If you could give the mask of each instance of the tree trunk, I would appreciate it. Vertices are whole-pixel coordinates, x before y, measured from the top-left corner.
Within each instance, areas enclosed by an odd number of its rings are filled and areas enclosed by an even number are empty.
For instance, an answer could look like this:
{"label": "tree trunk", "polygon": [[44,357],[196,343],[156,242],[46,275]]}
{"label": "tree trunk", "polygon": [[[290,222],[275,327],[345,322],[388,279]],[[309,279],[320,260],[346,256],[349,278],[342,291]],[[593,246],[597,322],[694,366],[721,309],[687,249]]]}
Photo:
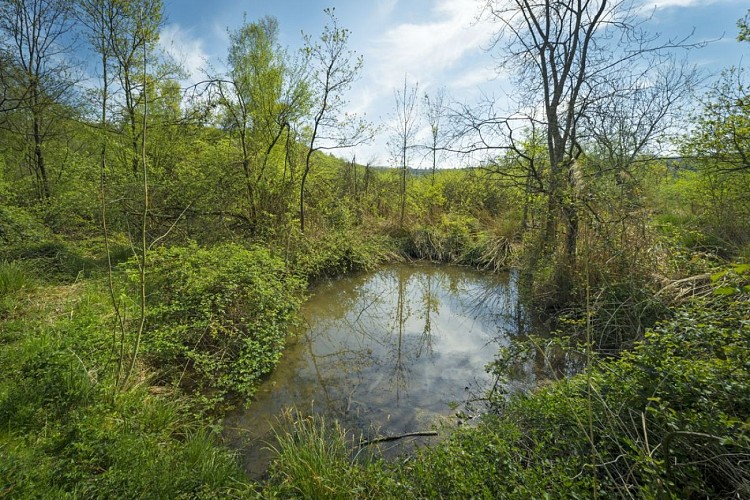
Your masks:
{"label": "tree trunk", "polygon": [[45,159],[42,148],[43,139],[41,134],[39,120],[35,113],[33,120],[34,153],[34,159],[37,171],[41,179],[42,189],[42,197],[46,200],[50,198],[50,190],[48,177],[46,167]]}

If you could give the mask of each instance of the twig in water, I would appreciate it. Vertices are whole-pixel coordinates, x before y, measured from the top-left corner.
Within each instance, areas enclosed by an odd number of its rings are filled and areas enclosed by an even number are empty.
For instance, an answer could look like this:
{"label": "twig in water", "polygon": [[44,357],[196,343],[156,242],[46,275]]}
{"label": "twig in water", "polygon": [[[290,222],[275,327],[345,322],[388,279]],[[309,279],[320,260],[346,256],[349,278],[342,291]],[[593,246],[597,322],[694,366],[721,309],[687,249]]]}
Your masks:
{"label": "twig in water", "polygon": [[433,431],[416,431],[418,432],[413,432],[399,435],[391,436],[380,437],[365,441],[360,444],[360,448],[373,444],[384,442],[388,442],[397,440],[408,437],[431,436],[437,436],[439,432]]}

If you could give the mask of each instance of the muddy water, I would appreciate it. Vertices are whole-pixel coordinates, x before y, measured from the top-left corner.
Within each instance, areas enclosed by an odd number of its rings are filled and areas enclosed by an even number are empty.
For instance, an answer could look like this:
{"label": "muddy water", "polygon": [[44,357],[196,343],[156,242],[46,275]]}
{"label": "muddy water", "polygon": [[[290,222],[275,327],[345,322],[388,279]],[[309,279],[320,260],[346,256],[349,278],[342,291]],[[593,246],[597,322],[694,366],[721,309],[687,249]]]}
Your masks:
{"label": "muddy water", "polygon": [[[442,422],[450,421],[470,400],[483,393],[493,381],[484,368],[509,338],[523,328],[525,313],[520,307],[513,277],[484,274],[464,268],[420,264],[387,266],[375,272],[341,279],[319,285],[302,309],[303,327],[286,351],[274,374],[262,386],[248,409],[231,414],[226,422],[230,441],[241,450],[249,473],[259,477],[266,468],[270,457],[265,444],[269,439],[270,422],[286,408],[293,406],[304,412],[321,414],[369,437],[428,430]],[[523,389],[534,384],[534,370],[529,367],[519,370],[509,389]]]}

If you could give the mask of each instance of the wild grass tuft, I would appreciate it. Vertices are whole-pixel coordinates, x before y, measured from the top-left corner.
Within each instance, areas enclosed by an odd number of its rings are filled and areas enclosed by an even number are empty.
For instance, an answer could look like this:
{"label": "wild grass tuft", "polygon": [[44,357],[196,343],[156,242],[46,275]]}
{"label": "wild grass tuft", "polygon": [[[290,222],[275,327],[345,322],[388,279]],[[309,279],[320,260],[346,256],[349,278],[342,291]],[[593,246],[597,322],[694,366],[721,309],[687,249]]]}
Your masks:
{"label": "wild grass tuft", "polygon": [[358,487],[361,483],[353,472],[353,457],[354,441],[337,421],[330,423],[321,417],[312,416],[302,417],[291,411],[287,411],[279,420],[274,430],[275,437],[277,444],[271,446],[276,458],[271,470],[271,479],[284,495],[303,498],[336,498],[347,499],[357,496]]}
{"label": "wild grass tuft", "polygon": [[12,261],[4,260],[0,262],[0,297],[26,289],[29,289],[35,286],[36,280],[26,265],[19,261]]}

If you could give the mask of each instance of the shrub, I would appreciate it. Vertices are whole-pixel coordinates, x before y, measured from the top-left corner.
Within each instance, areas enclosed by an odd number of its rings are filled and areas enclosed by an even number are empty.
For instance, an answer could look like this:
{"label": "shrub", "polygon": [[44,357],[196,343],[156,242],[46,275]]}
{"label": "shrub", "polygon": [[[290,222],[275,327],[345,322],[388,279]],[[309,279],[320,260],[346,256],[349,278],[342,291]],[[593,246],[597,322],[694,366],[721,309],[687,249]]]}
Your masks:
{"label": "shrub", "polygon": [[144,338],[144,348],[153,366],[162,373],[162,378],[196,389],[217,400],[228,393],[251,397],[259,381],[272,370],[280,358],[287,334],[301,300],[304,282],[287,272],[282,261],[273,257],[264,249],[248,249],[231,243],[211,248],[187,247],[162,248],[150,254],[148,278],[149,294],[148,331]]}
{"label": "shrub", "polygon": [[294,243],[293,254],[291,260],[295,273],[311,282],[321,278],[336,277],[350,272],[371,269],[384,260],[390,253],[391,242],[385,237],[367,235],[354,231],[340,230],[333,230],[313,237],[309,234],[297,235],[299,239]]}

